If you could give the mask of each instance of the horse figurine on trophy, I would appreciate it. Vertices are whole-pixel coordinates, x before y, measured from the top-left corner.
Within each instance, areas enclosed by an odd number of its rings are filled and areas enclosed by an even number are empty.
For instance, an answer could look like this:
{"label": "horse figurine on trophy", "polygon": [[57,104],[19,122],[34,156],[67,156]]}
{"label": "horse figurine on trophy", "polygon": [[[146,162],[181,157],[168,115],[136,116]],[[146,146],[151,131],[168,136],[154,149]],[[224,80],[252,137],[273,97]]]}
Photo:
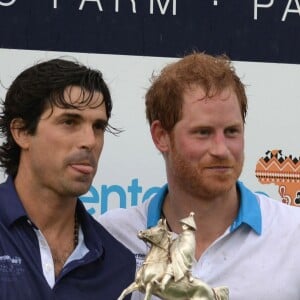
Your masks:
{"label": "horse figurine on trophy", "polygon": [[144,241],[151,244],[151,248],[147,255],[143,264],[138,270],[136,274],[135,281],[124,290],[118,299],[121,300],[127,295],[137,290],[145,294],[144,300],[150,300],[151,295],[155,295],[165,300],[184,300],[188,299],[195,300],[229,300],[229,292],[227,287],[220,287],[212,288],[207,284],[191,275],[191,268],[195,253],[195,233],[196,227],[192,212],[189,217],[180,220],[183,231],[175,240],[172,240],[172,234],[168,229],[167,224],[165,219],[160,219],[156,226],[139,232],[138,237]]}

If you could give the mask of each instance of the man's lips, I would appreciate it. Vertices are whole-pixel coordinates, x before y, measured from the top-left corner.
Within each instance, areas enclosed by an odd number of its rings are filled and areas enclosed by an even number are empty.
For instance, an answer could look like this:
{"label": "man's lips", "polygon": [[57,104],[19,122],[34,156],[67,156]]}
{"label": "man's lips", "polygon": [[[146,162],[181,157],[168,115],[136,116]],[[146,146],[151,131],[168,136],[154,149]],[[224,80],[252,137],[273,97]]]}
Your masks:
{"label": "man's lips", "polygon": [[224,166],[221,165],[217,166],[209,166],[205,168],[209,170],[223,172],[228,171],[232,169],[232,166]]}
{"label": "man's lips", "polygon": [[69,166],[74,170],[82,174],[87,175],[93,175],[93,174],[97,168],[97,162],[92,153],[84,151],[80,151],[72,154],[66,159],[65,163]]}
{"label": "man's lips", "polygon": [[206,168],[213,169],[228,169],[232,167],[230,166],[209,166]]}
{"label": "man's lips", "polygon": [[77,163],[75,164],[71,164],[71,167],[79,172],[83,173],[84,174],[89,174],[93,173],[94,169],[91,165]]}

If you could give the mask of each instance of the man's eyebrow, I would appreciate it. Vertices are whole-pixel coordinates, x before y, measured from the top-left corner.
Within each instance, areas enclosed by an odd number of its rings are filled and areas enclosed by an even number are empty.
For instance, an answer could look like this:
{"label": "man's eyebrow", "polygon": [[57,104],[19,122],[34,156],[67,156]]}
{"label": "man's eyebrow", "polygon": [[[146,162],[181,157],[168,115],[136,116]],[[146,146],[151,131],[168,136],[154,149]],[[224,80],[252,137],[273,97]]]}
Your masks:
{"label": "man's eyebrow", "polygon": [[60,117],[67,117],[78,118],[82,118],[81,114],[80,113],[72,112],[62,112],[62,113],[57,116]]}
{"label": "man's eyebrow", "polygon": [[65,118],[77,120],[83,120],[83,118],[80,113],[74,112],[69,112],[65,111],[67,112],[61,112],[55,116],[55,119],[58,120],[65,119]]}
{"label": "man's eyebrow", "polygon": [[[60,114],[56,117],[59,118],[67,118],[65,117],[69,118],[78,119],[78,120],[80,119],[84,119],[80,113],[74,112],[64,112]],[[94,120],[94,123],[103,123],[101,124],[106,125],[108,124],[108,120],[104,117],[102,118],[98,118]]]}
{"label": "man's eyebrow", "polygon": [[94,123],[95,124],[99,124],[97,125],[101,124],[103,127],[107,127],[108,125],[108,120],[104,119],[96,119]]}

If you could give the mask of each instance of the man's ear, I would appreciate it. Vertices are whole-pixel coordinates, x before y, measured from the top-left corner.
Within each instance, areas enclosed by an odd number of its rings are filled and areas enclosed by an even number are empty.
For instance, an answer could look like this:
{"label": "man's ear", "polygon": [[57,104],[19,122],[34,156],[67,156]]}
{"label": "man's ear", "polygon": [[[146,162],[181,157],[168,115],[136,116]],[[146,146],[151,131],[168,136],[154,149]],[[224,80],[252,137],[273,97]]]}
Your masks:
{"label": "man's ear", "polygon": [[28,132],[24,129],[24,120],[21,118],[16,118],[12,120],[10,124],[10,130],[13,137],[16,143],[23,149],[28,149],[29,145],[29,136]]}
{"label": "man's ear", "polygon": [[150,132],[151,130],[152,139],[156,147],[160,152],[164,153],[169,151],[170,145],[170,141],[169,134],[161,125],[160,121],[156,120],[151,124]]}

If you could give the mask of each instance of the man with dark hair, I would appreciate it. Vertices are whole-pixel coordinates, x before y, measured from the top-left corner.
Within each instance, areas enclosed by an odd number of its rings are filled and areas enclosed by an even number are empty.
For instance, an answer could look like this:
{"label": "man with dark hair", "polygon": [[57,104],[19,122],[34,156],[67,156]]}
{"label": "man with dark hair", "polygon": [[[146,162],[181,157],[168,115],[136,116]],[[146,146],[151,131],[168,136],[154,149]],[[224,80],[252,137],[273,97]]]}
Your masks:
{"label": "man with dark hair", "polygon": [[[296,255],[300,246],[300,209],[283,204],[264,195],[252,192],[238,180],[242,170],[244,159],[244,127],[247,110],[247,99],[244,86],[237,75],[231,62],[226,56],[213,56],[202,53],[194,53],[166,66],[154,80],[146,95],[146,113],[149,123],[153,142],[162,155],[166,166],[167,183],[153,198],[134,208],[113,210],[100,217],[100,221],[114,236],[128,247],[140,259],[139,266],[148,250],[144,243],[136,237],[136,232],[145,228],[155,226],[161,217],[165,217],[170,230],[176,235],[182,232],[179,221],[194,211],[196,246],[195,252],[196,260],[192,267],[192,277],[199,278],[211,286],[228,286],[230,300],[259,300],[300,299],[300,261]],[[175,280],[167,276],[166,289],[171,280],[173,287]],[[138,293],[134,293],[131,299],[140,299]],[[116,220],[122,224],[122,228],[116,225]]]}
{"label": "man with dark hair", "polygon": [[90,69],[77,62],[60,59],[53,59],[33,66],[22,72],[13,82],[7,92],[0,117],[0,129],[4,142],[0,148],[0,165],[8,176],[6,182],[0,185],[0,299],[31,299],[51,300],[56,299],[116,299],[122,291],[134,278],[135,260],[133,255],[88,214],[78,197],[88,191],[97,170],[98,162],[103,146],[105,131],[116,132],[117,130],[108,124],[112,108],[110,92],[99,71]]}

